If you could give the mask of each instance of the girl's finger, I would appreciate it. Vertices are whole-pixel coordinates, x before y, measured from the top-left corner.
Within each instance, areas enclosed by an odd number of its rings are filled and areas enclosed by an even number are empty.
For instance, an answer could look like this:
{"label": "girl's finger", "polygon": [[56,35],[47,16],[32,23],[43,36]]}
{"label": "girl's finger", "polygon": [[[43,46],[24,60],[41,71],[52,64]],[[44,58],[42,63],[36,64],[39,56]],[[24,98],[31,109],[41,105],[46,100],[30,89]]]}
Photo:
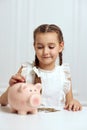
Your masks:
{"label": "girl's finger", "polygon": [[15,75],[11,77],[13,78],[11,79],[18,81],[24,82],[25,80],[25,78],[23,76],[19,75]]}

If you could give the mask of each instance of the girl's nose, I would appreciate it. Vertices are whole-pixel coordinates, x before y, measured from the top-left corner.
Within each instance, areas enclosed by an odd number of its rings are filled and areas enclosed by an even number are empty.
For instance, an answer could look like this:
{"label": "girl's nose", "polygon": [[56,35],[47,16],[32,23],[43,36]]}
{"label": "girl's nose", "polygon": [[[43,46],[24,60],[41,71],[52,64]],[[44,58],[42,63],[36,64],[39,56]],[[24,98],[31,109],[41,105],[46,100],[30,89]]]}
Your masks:
{"label": "girl's nose", "polygon": [[46,46],[43,50],[44,55],[45,54],[48,54],[49,52],[49,50]]}

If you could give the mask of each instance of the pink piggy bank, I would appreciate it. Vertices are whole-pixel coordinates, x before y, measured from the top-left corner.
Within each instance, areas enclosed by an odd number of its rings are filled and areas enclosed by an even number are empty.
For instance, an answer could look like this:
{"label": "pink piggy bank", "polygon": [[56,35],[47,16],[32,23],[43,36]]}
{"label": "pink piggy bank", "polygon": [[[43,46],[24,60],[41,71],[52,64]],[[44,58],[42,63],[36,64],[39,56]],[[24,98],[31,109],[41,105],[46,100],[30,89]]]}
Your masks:
{"label": "pink piggy bank", "polygon": [[21,115],[29,113],[36,114],[39,106],[41,102],[41,93],[40,95],[41,88],[42,88],[40,83],[38,83],[34,85],[35,84],[25,83],[19,83],[15,84],[13,86],[9,87],[8,94],[8,104],[11,106],[12,112],[17,112],[19,114],[23,114]]}

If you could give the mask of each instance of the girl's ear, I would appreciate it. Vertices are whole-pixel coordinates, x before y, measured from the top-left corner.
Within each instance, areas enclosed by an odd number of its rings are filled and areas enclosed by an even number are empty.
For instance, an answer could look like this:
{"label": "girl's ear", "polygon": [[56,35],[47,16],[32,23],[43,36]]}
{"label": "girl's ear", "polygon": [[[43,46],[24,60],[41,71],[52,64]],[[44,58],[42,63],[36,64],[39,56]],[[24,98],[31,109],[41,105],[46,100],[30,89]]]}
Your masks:
{"label": "girl's ear", "polygon": [[60,42],[62,43],[59,43],[59,52],[62,52],[64,48],[64,42]]}

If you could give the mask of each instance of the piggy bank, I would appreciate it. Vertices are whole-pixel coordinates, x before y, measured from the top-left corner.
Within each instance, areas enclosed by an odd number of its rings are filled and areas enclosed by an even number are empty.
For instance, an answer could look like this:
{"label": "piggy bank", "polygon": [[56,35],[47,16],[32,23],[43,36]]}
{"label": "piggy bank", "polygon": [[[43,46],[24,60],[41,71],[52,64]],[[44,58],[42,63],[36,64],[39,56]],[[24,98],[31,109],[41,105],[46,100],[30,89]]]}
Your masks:
{"label": "piggy bank", "polygon": [[8,94],[8,104],[10,105],[12,112],[17,112],[19,114],[23,114],[21,115],[29,113],[34,114],[36,114],[38,110],[38,108],[41,102],[41,93],[40,95],[41,88],[42,88],[40,83],[35,84],[25,83],[19,83],[15,84],[13,86],[9,87]]}

